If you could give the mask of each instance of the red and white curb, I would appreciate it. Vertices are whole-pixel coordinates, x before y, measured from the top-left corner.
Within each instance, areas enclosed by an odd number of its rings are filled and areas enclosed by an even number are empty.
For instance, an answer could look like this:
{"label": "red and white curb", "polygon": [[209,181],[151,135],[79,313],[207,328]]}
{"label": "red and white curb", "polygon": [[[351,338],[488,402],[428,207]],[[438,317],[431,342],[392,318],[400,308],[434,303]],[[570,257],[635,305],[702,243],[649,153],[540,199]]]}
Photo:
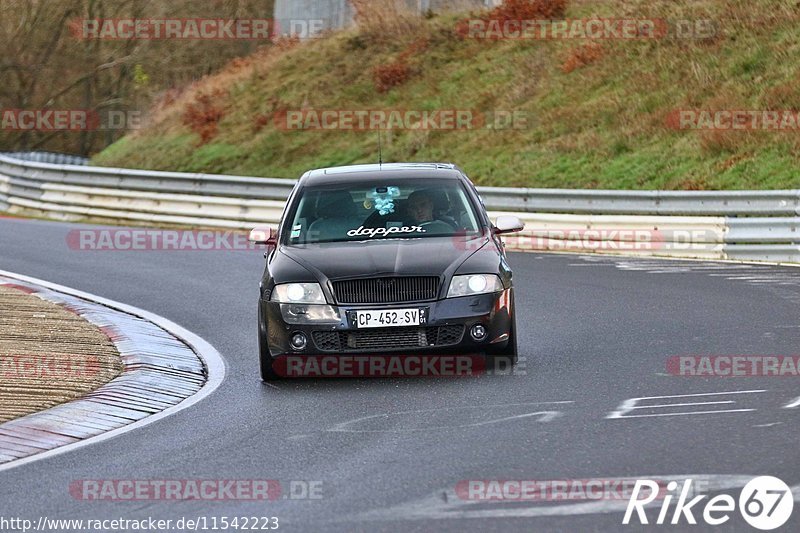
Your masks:
{"label": "red and white curb", "polygon": [[0,471],[9,469],[109,439],[164,418],[199,402],[216,390],[223,381],[226,369],[222,356],[205,340],[166,319],[137,308],[48,282],[0,270],[0,285],[15,287],[74,312],[105,332],[120,353],[124,367],[122,375],[80,399],[0,424]]}

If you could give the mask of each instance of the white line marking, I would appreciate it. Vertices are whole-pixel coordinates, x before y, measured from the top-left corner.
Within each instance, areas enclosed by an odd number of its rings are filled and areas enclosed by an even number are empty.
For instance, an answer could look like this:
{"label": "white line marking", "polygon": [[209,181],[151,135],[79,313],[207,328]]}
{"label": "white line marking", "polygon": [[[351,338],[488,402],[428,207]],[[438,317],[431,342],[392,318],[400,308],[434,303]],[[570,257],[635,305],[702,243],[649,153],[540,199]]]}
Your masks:
{"label": "white line marking", "polygon": [[756,390],[726,391],[726,392],[698,393],[678,395],[657,396],[638,398],[639,399],[664,399],[671,398],[694,397],[699,397],[719,395],[737,394],[763,393],[768,391],[764,389],[758,389]]}
{"label": "white line marking", "polygon": [[752,267],[748,265],[724,265],[726,264],[718,265],[714,264],[710,265],[702,264],[697,265],[693,266],[693,270],[701,271],[706,270],[740,270],[745,269],[754,270],[770,270],[768,269],[760,269]]}
{"label": "white line marking", "polygon": [[507,404],[479,406],[448,407],[437,409],[413,410],[379,414],[362,417],[337,424],[324,431],[331,432],[356,433],[398,433],[432,431],[477,427],[514,420],[539,416],[537,422],[542,423],[550,422],[561,415],[561,411],[540,411],[520,414],[479,422],[449,426],[435,426],[419,428],[379,429],[350,429],[355,425],[369,420],[382,419],[386,420],[393,417],[411,414],[429,413],[453,410],[485,409],[540,405],[571,404],[575,401],[554,401],[552,402],[542,402]]}
{"label": "white line marking", "polygon": [[702,411],[672,413],[645,414],[637,415],[626,415],[613,418],[633,418],[654,417],[683,416],[703,414],[731,413],[742,412],[748,412],[755,411],[755,409],[738,409],[734,410],[724,410]]}
{"label": "white line marking", "polygon": [[[694,263],[697,265],[712,265],[727,266],[727,268],[740,268],[744,267],[753,268],[773,267],[794,268],[800,268],[800,264],[796,263],[792,263],[769,261],[754,261],[731,259],[688,258],[678,257],[659,256],[656,261],[663,263]],[[625,256],[608,254],[602,259],[607,259],[613,264],[620,264],[620,262],[631,261]],[[562,255],[575,254],[572,252],[553,252],[551,251],[547,254],[556,255]],[[588,257],[593,256],[581,256],[581,258]],[[654,261],[648,261],[650,264]]]}
{"label": "white line marking", "polygon": [[208,371],[208,379],[205,385],[194,395],[180,403],[165,410],[120,428],[71,444],[15,461],[3,464],[0,468],[0,472],[5,471],[37,461],[48,459],[56,456],[105,441],[151,424],[195,405],[211,395],[222,383],[226,374],[226,364],[224,359],[214,347],[202,338],[169,320],[153,313],[131,306],[100,297],[95,295],[31,277],[0,270],[2,276],[38,285],[59,292],[94,302],[144,319],[156,324],[189,345],[204,363]]}
{"label": "white line marking", "polygon": [[650,405],[643,405],[632,407],[632,409],[638,409],[661,408],[675,407],[694,406],[702,405],[725,404],[731,404],[736,402],[732,400],[728,400],[726,401],[704,402],[695,402],[672,404]]}
{"label": "white line marking", "polygon": [[794,400],[788,404],[783,407],[785,409],[791,409],[795,408],[800,407],[800,397],[799,397]]}
{"label": "white line marking", "polygon": [[629,413],[636,409],[645,409],[677,407],[679,406],[728,404],[737,403],[734,401],[721,401],[699,402],[676,404],[659,404],[653,405],[641,404],[642,401],[667,399],[676,398],[690,398],[742,394],[750,394],[767,392],[761,388],[760,390],[735,391],[707,393],[699,393],[680,395],[657,396],[634,398],[624,400],[617,408],[605,417],[607,419],[618,419],[639,417],[678,416],[696,414],[721,413],[743,412],[752,411],[755,409],[722,410],[710,411],[701,411],[681,413],[668,413],[637,415],[629,415]]}
{"label": "white line marking", "polygon": [[788,284],[794,284],[798,282],[797,278],[791,279],[776,277],[770,277],[768,278],[760,277],[750,280],[751,283],[765,283]]}
{"label": "white line marking", "polygon": [[[558,411],[542,411],[540,412],[528,413],[504,418],[464,425],[456,427],[476,427],[514,420],[536,416],[540,416],[538,422],[550,422],[562,414]],[[443,427],[448,428],[449,426]]]}

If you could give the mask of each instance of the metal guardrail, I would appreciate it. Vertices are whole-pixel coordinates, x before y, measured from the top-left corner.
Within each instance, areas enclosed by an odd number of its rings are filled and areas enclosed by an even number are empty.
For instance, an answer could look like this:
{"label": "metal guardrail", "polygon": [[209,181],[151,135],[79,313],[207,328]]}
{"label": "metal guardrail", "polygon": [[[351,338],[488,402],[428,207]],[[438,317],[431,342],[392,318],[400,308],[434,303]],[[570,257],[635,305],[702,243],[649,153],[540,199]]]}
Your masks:
{"label": "metal guardrail", "polygon": [[786,217],[800,216],[800,190],[764,191],[631,191],[492,188],[479,188],[487,207],[491,209],[501,208],[511,211],[604,214],[653,215],[748,216]]}
{"label": "metal guardrail", "polygon": [[[626,253],[665,256],[775,261],[800,263],[800,191],[638,191],[478,188],[490,214],[513,213],[527,222],[526,232],[507,241],[511,250],[555,250]],[[276,223],[280,218],[285,201],[294,186],[295,180],[134,170],[36,162],[0,154],[0,210],[35,213],[62,219],[88,219],[242,229],[261,223]],[[642,246],[630,246],[631,241]]]}
{"label": "metal guardrail", "polygon": [[74,165],[85,166],[89,164],[89,159],[81,156],[52,152],[0,152],[0,156],[4,156],[25,161],[64,165]]}
{"label": "metal guardrail", "polygon": [[[595,214],[729,216],[733,217],[752,216],[785,217],[800,216],[800,190],[766,191],[629,191],[603,190],[540,189],[478,187],[488,209],[532,213],[537,212]],[[295,180],[220,175],[149,171],[88,166],[77,171],[64,164],[21,164],[17,159],[0,154],[0,170],[3,174],[40,181],[98,187],[111,186],[117,188],[123,185],[129,190],[135,190],[215,195],[253,199],[284,200],[293,188]]]}

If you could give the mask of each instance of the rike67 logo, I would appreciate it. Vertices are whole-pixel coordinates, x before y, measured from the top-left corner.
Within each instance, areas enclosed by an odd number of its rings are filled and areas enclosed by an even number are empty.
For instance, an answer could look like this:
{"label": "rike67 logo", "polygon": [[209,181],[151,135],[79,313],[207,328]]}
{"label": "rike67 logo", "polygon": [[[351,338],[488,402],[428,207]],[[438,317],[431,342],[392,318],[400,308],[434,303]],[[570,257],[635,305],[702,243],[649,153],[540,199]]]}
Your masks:
{"label": "rike67 logo", "polygon": [[[678,493],[678,483],[672,480],[667,486],[667,495],[660,494],[658,484],[651,480],[637,480],[630,498],[622,523],[626,525],[631,524],[634,513],[640,524],[650,524],[644,507],[663,495],[661,506],[655,524],[660,525],[668,524],[675,525],[682,523],[697,524],[696,513],[701,516],[705,523],[714,526],[720,525],[729,521],[737,506],[737,502],[732,495],[719,494],[703,502],[709,496],[701,494],[689,499],[693,491],[691,479],[686,479]],[[760,530],[773,530],[785,524],[791,516],[793,510],[794,498],[790,487],[779,478],[768,476],[762,476],[749,481],[744,487],[738,497],[738,511],[749,525]],[[675,495],[679,495],[671,514],[670,506]]]}

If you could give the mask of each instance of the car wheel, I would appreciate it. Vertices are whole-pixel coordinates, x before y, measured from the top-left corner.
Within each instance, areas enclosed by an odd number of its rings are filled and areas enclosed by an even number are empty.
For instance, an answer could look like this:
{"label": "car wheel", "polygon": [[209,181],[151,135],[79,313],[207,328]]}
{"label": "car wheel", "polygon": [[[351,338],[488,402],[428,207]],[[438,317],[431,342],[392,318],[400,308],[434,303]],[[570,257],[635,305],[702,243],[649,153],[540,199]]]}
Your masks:
{"label": "car wheel", "polygon": [[261,379],[264,381],[272,381],[280,379],[273,367],[274,360],[269,351],[267,326],[266,321],[263,315],[262,306],[259,301],[258,318],[258,337],[259,349],[260,369]]}
{"label": "car wheel", "polygon": [[510,372],[518,362],[518,353],[516,317],[512,310],[511,322],[508,341],[504,346],[490,349],[487,354],[486,361],[487,367],[487,371],[501,374]]}

